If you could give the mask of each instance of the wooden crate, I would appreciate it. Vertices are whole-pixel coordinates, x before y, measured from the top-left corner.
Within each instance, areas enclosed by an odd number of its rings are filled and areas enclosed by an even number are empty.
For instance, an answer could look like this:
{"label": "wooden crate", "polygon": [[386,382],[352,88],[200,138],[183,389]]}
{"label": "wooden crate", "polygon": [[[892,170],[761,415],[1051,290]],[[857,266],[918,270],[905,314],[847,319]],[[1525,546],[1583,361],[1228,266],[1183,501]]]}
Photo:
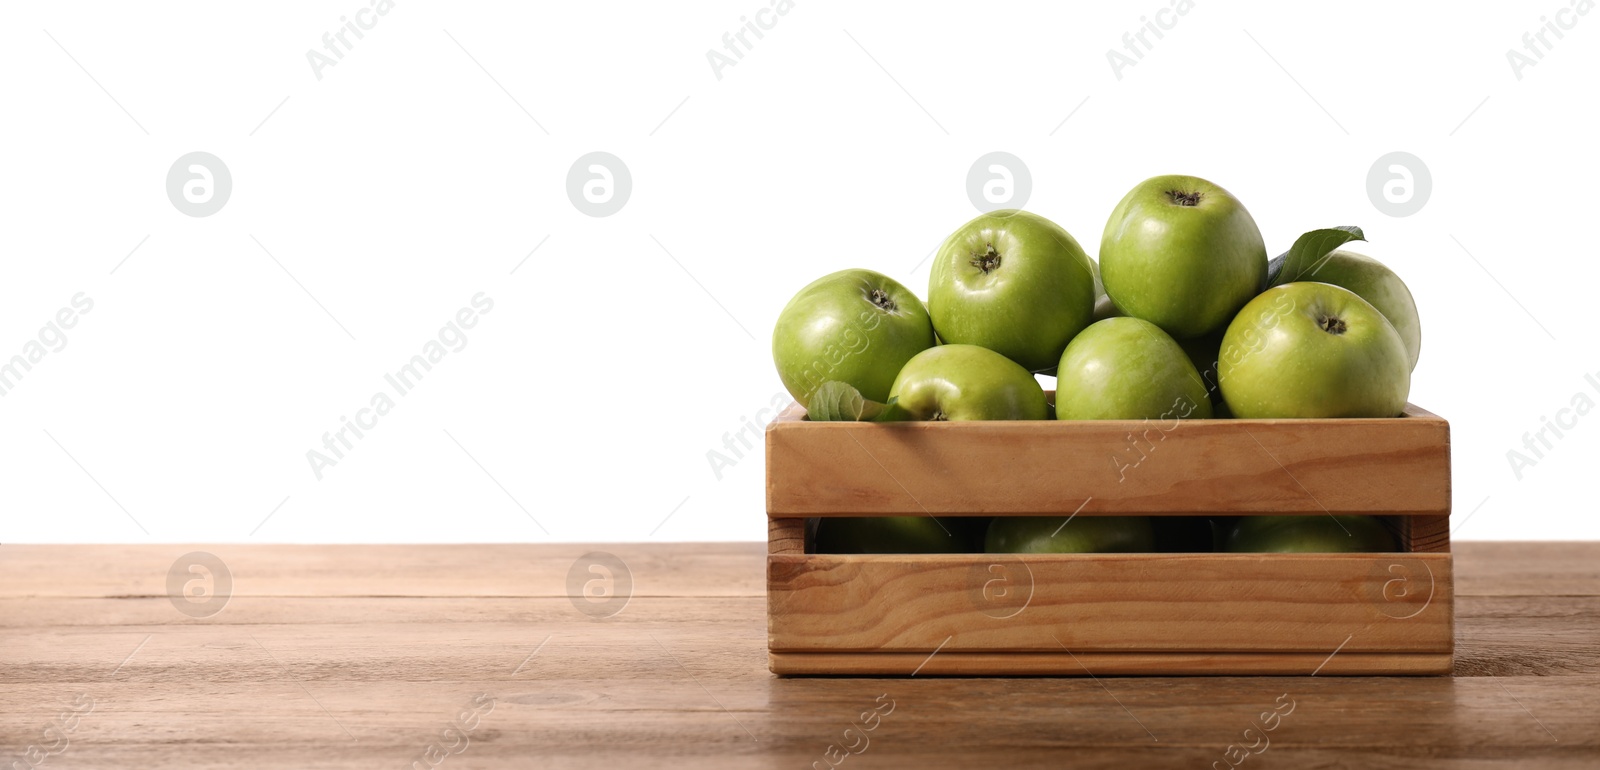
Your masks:
{"label": "wooden crate", "polygon": [[[884,424],[809,421],[796,403],[767,427],[768,599],[770,669],[777,674],[888,675],[1294,675],[1447,674],[1451,669],[1454,636],[1449,520],[1451,502],[1448,422],[1415,406],[1390,419],[1270,420],[931,422]],[[972,516],[1074,515],[1380,515],[1396,536],[1402,552],[1363,554],[1274,554],[832,555],[810,553],[806,522],[809,517],[925,515]]]}

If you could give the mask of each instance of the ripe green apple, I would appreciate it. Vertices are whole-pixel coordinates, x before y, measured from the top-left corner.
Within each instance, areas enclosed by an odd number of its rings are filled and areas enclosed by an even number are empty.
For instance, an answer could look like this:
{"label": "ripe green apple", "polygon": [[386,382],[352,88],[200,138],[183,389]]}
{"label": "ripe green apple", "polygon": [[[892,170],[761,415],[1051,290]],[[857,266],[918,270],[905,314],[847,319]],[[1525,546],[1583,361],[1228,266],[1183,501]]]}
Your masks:
{"label": "ripe green apple", "polygon": [[826,275],[801,289],[781,311],[773,332],[773,355],[782,382],[796,400],[805,405],[817,387],[832,379],[855,387],[866,400],[886,402],[896,374],[910,358],[936,344],[931,320],[921,301],[908,288],[888,277],[870,270],[852,269]]}
{"label": "ripe green apple", "polygon": [[1413,371],[1420,354],[1421,335],[1419,314],[1414,300],[1407,286],[1394,271],[1373,258],[1340,248],[1330,253],[1298,280],[1327,283],[1349,289],[1379,310],[1396,329],[1407,349],[1410,367]]}
{"label": "ripe green apple", "polygon": [[1057,370],[1056,418],[1061,419],[1206,419],[1212,417],[1212,406],[1203,380],[1180,345],[1153,323],[1136,318],[1122,317],[1098,321],[1076,336],[1064,351]]}
{"label": "ripe green apple", "polygon": [[1067,343],[1089,323],[1095,300],[1094,269],[1088,256],[1069,233],[1048,219],[1024,211],[1002,210],[978,216],[951,234],[940,247],[932,265],[928,303],[938,337],[946,343],[978,345],[996,351],[1032,371],[1042,371],[1056,364]]}
{"label": "ripe green apple", "polygon": [[1049,409],[1043,389],[1032,374],[1013,361],[989,349],[973,345],[947,344],[918,353],[901,370],[890,391],[890,396],[897,399],[892,409],[901,419],[966,421],[977,420],[1032,420],[1049,419]]}
{"label": "ripe green apple", "polygon": [[1394,417],[1403,410],[1409,393],[1410,369],[1406,348],[1392,325],[1377,309],[1349,290],[1323,283],[1294,282],[1266,290],[1242,309],[1224,334],[1218,370],[1220,387],[1233,416],[1243,418]]}
{"label": "ripe green apple", "polygon": [[1150,517],[1096,516],[1075,515],[1071,517],[996,517],[988,528],[984,550],[988,553],[1120,553],[1149,552],[1154,551],[1155,539]]}
{"label": "ripe green apple", "polygon": [[1228,191],[1206,180],[1187,176],[1158,176],[1142,182],[1124,197],[1111,214],[1102,237],[1099,263],[1106,292],[1124,314],[1152,322],[1176,338],[1196,337],[1224,326],[1255,293],[1266,279],[1267,258],[1262,236],[1248,210]]}
{"label": "ripe green apple", "polygon": [[1391,552],[1397,550],[1393,536],[1376,517],[1360,515],[1339,515],[1310,514],[1299,516],[1241,516],[1226,540],[1226,551],[1238,553],[1329,553],[1352,552]]}
{"label": "ripe green apple", "polygon": [[819,522],[815,538],[814,553],[833,554],[910,553],[979,553],[981,530],[976,531],[966,518],[921,516],[824,518]]}

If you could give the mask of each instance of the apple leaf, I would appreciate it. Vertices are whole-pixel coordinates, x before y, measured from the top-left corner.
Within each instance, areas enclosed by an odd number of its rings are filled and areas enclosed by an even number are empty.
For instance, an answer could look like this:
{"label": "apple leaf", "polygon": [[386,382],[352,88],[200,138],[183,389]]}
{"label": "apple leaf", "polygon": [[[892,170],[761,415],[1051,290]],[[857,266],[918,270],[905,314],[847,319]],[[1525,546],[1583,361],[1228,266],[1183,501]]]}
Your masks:
{"label": "apple leaf", "polygon": [[807,404],[808,419],[812,421],[871,421],[877,419],[896,400],[891,398],[889,405],[865,399],[856,388],[844,382],[829,381],[822,384],[812,395]]}
{"label": "apple leaf", "polygon": [[1317,271],[1321,268],[1329,254],[1341,246],[1352,241],[1365,241],[1365,235],[1358,226],[1341,226],[1310,231],[1300,236],[1287,252],[1269,263],[1266,287],[1272,287],[1296,281],[1313,281]]}

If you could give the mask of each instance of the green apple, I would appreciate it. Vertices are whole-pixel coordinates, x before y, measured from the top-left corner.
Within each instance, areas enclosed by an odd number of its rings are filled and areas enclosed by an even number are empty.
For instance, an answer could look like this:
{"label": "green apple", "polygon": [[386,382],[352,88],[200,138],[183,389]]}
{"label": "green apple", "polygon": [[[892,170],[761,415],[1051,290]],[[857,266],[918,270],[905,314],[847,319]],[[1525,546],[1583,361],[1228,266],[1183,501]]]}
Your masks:
{"label": "green apple", "polygon": [[1032,374],[1013,361],[987,348],[962,344],[946,344],[917,353],[901,370],[890,391],[890,396],[897,399],[892,409],[903,419],[964,421],[979,420],[1032,420],[1049,419],[1049,409],[1043,390]]}
{"label": "green apple", "polygon": [[1102,237],[1099,263],[1106,292],[1124,314],[1152,322],[1176,338],[1197,337],[1224,326],[1257,291],[1266,278],[1267,258],[1264,243],[1256,223],[1242,204],[1225,189],[1200,178],[1185,176],[1160,176],[1146,180],[1128,192],[1111,214]]}
{"label": "green apple", "polygon": [[1409,393],[1410,367],[1406,349],[1397,331],[1377,309],[1349,290],[1323,283],[1298,282],[1267,289],[1242,309],[1224,334],[1218,368],[1220,388],[1233,416],[1240,418],[1394,417],[1403,410]]}
{"label": "green apple", "polygon": [[1379,310],[1396,329],[1407,349],[1410,368],[1414,370],[1420,354],[1421,334],[1420,317],[1414,300],[1407,286],[1394,271],[1373,258],[1340,248],[1331,252],[1296,280],[1326,283],[1342,287],[1353,292]]}
{"label": "green apple", "polygon": [[1213,415],[1205,383],[1182,348],[1158,326],[1138,318],[1124,317],[1098,321],[1076,336],[1063,353],[1057,372],[1056,418],[1065,420],[1152,419],[1207,419]]}
{"label": "green apple", "polygon": [[1351,552],[1392,552],[1397,549],[1393,536],[1376,517],[1360,515],[1341,515],[1310,514],[1301,516],[1241,516],[1226,540],[1226,551],[1238,553],[1328,553]]}
{"label": "green apple", "polygon": [[829,518],[822,518],[816,530],[814,552],[832,554],[911,553],[979,553],[979,536],[963,517],[935,518],[927,514],[922,516]]}
{"label": "green apple", "polygon": [[931,320],[921,301],[901,284],[877,272],[855,268],[824,276],[801,289],[781,311],[773,332],[773,356],[784,387],[802,404],[807,404],[813,392],[826,381],[840,381],[855,387],[866,400],[885,402],[896,375],[910,358],[936,344]]}
{"label": "green apple", "polygon": [[1070,517],[996,517],[990,524],[985,541],[985,553],[1119,553],[1150,552],[1154,550],[1155,540],[1150,517],[1096,516],[1077,515]]}
{"label": "green apple", "polygon": [[938,337],[946,343],[978,345],[996,351],[1031,371],[1042,371],[1056,364],[1067,343],[1090,322],[1095,300],[1094,266],[1072,235],[1050,220],[1024,211],[1002,210],[978,216],[951,234],[940,247],[932,265],[928,305]]}

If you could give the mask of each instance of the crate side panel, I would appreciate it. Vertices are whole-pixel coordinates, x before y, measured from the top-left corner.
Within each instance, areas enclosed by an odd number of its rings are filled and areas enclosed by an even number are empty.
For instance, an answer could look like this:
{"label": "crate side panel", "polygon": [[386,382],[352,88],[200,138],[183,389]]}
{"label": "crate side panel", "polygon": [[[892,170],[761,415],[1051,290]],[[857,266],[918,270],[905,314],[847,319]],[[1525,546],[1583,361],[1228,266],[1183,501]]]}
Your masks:
{"label": "crate side panel", "polygon": [[940,651],[936,656],[925,653],[771,653],[768,667],[776,674],[785,675],[964,676],[1302,676],[1442,675],[1451,673],[1453,661],[1450,654],[1426,653],[1359,653],[1342,651],[1333,657],[1320,653],[1156,653],[1046,652],[980,653]]}
{"label": "crate side panel", "polygon": [[1318,651],[1448,653],[1453,649],[1453,589],[1449,554],[1106,554],[1062,556],[919,555],[839,556],[769,556],[769,649],[774,652],[922,651],[977,652],[1314,652]]}
{"label": "crate side panel", "polygon": [[863,515],[1146,514],[1350,513],[1404,515],[1447,515],[1450,504],[1448,424],[1440,419],[1420,416],[1379,420],[1228,420],[1186,421],[1168,426],[1136,421],[940,423],[891,424],[778,422],[767,432],[768,514],[775,517]]}

